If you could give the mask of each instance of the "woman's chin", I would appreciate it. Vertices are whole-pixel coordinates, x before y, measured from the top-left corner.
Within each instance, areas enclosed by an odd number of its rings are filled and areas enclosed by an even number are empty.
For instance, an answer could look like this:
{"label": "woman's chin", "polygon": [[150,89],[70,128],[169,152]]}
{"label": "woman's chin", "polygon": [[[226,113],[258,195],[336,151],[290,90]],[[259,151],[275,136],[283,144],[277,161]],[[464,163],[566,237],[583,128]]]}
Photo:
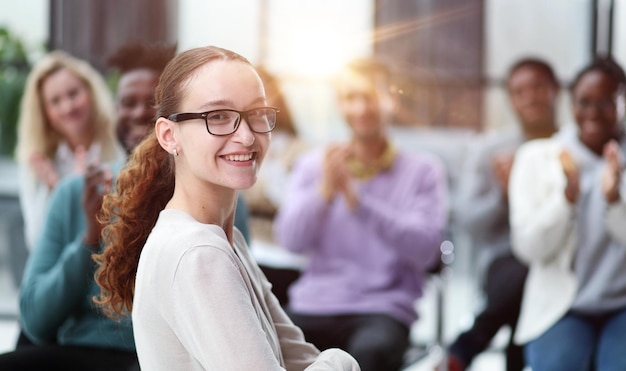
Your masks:
{"label": "woman's chin", "polygon": [[233,186],[234,189],[239,190],[246,190],[254,186],[256,182],[256,175],[254,178],[248,179],[241,179],[236,182]]}

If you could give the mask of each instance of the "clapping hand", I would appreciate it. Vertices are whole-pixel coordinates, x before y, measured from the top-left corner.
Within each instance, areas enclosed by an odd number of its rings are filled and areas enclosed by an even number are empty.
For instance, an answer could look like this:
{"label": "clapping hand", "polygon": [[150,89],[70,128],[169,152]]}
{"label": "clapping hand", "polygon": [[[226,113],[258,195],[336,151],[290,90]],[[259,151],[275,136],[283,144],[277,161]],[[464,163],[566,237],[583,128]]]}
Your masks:
{"label": "clapping hand", "polygon": [[619,147],[616,141],[613,140],[606,144],[603,149],[603,156],[605,161],[605,165],[602,176],[602,190],[606,200],[610,204],[620,200],[620,193],[619,191],[621,175],[622,161],[619,151]]}
{"label": "clapping hand", "polygon": [[98,246],[103,226],[97,219],[99,213],[102,205],[103,197],[106,193],[110,192],[112,185],[112,175],[109,167],[92,164],[87,169],[85,176],[85,183],[82,200],[84,210],[87,221],[87,230],[83,239],[86,244],[90,246]]}
{"label": "clapping hand", "polygon": [[34,152],[30,157],[30,163],[33,168],[36,175],[39,180],[47,186],[50,190],[55,187],[59,180],[59,175],[54,166],[51,160],[42,153],[38,152]]}
{"label": "clapping hand", "polygon": [[504,151],[498,153],[493,156],[492,161],[492,168],[496,179],[506,199],[508,193],[508,188],[509,180],[514,158],[514,151]]}
{"label": "clapping hand", "polygon": [[564,148],[559,155],[559,160],[566,178],[565,196],[567,200],[570,204],[575,204],[580,193],[580,179],[579,170],[577,165],[570,153]]}
{"label": "clapping hand", "polygon": [[350,147],[343,145],[336,145],[329,148],[326,153],[323,166],[324,175],[322,189],[323,195],[327,201],[332,200],[336,193],[343,194],[350,208],[353,209],[357,206],[358,202],[347,163],[350,154]]}

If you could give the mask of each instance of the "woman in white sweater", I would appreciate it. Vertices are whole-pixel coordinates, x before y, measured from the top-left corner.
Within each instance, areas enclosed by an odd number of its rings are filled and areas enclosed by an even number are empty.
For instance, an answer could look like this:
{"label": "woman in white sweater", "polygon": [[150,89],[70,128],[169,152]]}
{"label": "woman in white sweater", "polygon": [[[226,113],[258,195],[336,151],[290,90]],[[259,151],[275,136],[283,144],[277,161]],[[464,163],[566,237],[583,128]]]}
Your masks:
{"label": "woman in white sweater", "polygon": [[277,108],[267,107],[264,89],[257,72],[246,59],[230,51],[215,47],[204,47],[187,51],[174,58],[164,71],[156,91],[157,119],[154,132],[135,149],[129,162],[118,178],[115,193],[106,197],[103,207],[105,219],[109,223],[104,232],[106,246],[104,252],[96,257],[100,265],[96,278],[102,289],[98,301],[109,315],[118,316],[132,311],[134,335],[141,369],[151,370],[359,370],[358,364],[347,353],[336,349],[320,353],[313,345],[305,342],[302,332],[290,321],[271,292],[271,287],[250,255],[240,232],[233,224],[238,192],[253,185],[269,144],[271,130],[275,127]]}
{"label": "woman in white sweater", "polygon": [[578,73],[572,88],[573,109],[576,125],[564,128],[552,138],[528,142],[517,152],[511,175],[509,194],[513,249],[517,256],[530,265],[516,337],[517,342],[524,344],[527,364],[535,371],[587,371],[626,370],[626,358],[623,353],[626,348],[626,181],[624,166],[626,143],[623,124],[625,107],[626,78],[622,69],[611,59],[598,59]]}

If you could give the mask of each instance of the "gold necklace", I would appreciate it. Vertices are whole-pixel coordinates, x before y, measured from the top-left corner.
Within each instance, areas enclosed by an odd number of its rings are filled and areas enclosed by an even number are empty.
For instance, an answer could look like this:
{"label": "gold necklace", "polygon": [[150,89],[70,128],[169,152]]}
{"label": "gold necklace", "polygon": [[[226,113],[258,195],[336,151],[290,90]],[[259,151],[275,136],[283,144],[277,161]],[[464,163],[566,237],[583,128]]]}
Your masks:
{"label": "gold necklace", "polygon": [[363,180],[370,178],[376,175],[381,171],[389,169],[392,165],[395,159],[397,152],[394,146],[388,143],[384,151],[377,160],[370,164],[365,164],[353,157],[348,158],[347,163],[349,169],[351,173],[355,178]]}

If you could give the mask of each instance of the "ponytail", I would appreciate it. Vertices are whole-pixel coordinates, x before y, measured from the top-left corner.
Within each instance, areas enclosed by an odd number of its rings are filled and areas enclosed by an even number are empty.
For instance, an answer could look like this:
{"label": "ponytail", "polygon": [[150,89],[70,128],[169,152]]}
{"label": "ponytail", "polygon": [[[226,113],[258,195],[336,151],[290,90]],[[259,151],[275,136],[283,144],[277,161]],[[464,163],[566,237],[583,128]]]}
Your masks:
{"label": "ponytail", "polygon": [[[115,192],[104,197],[100,222],[105,225],[102,235],[105,247],[101,254],[94,254],[94,260],[99,266],[95,274],[95,279],[100,288],[100,294],[94,298],[95,303],[102,307],[105,314],[115,320],[132,310],[135,280],[140,255],[144,245],[155,224],[159,214],[173,196],[174,186],[174,160],[160,145],[153,131],[135,148],[129,161],[118,177]],[[250,64],[248,60],[236,53],[217,47],[210,46],[188,50],[178,55],[165,67],[155,91],[156,117],[167,117],[171,114],[176,113],[184,96],[187,83],[201,67],[215,60],[227,60],[238,61]]]}
{"label": "ponytail", "polygon": [[117,178],[115,192],[104,197],[100,219],[105,226],[102,234],[105,248],[101,254],[94,254],[94,261],[100,265],[94,277],[101,289],[100,294],[94,300],[110,318],[117,319],[132,310],[135,280],[139,258],[143,247],[161,211],[172,197],[174,188],[174,162],[170,155],[159,145],[156,135],[152,132],[135,149],[129,161]]}

